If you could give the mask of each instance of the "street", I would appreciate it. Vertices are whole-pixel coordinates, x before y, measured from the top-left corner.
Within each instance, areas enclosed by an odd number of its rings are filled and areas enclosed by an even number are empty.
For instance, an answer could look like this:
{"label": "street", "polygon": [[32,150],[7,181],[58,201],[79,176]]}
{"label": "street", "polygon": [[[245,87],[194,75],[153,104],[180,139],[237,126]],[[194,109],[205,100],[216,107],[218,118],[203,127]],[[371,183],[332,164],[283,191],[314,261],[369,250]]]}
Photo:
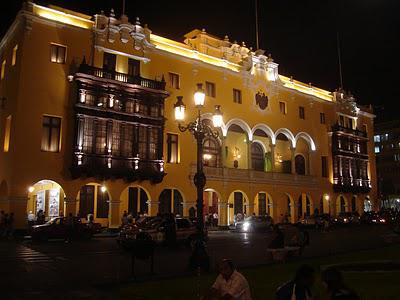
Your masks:
{"label": "street", "polygon": [[[10,241],[0,241],[0,288],[6,288],[15,299],[23,299],[35,296],[41,297],[55,295],[79,299],[90,298],[98,293],[94,286],[127,281],[131,276],[131,260],[129,255],[120,250],[114,238],[98,238],[88,241],[78,241],[66,244],[62,241],[50,241],[46,243],[33,243],[28,240],[18,242]],[[210,231],[209,236],[208,249],[213,268],[221,258],[231,258],[240,267],[245,267],[269,263],[266,253],[266,241],[269,234],[261,233],[242,233],[227,231]],[[389,231],[388,227],[375,226],[361,227],[340,228],[328,233],[310,230],[311,245],[305,249],[303,257],[325,256],[330,254],[384,246],[384,237]],[[172,249],[162,246],[158,246],[155,253],[155,278],[159,278],[183,275],[187,274],[187,267],[190,251],[187,247],[182,246]],[[136,261],[136,280],[150,280],[150,263],[146,261]]]}

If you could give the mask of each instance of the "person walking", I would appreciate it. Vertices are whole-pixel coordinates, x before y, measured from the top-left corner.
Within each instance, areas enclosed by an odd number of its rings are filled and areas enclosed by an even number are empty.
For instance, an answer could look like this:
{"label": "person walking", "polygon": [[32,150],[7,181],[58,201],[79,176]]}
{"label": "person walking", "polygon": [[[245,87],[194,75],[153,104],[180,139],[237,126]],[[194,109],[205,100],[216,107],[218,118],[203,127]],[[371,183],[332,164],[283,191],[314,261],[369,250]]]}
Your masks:
{"label": "person walking", "polygon": [[213,217],[214,227],[217,227],[218,225],[218,219],[219,217],[217,212],[214,212]]}
{"label": "person walking", "polygon": [[315,279],[315,272],[314,268],[308,265],[302,265],[296,272],[294,279],[285,283],[277,289],[276,294],[276,300],[311,300],[315,299],[313,296],[311,289],[314,283]]}
{"label": "person walking", "polygon": [[28,228],[31,229],[34,224],[35,220],[35,216],[32,211],[29,211],[28,216],[27,214],[27,218]]}
{"label": "person walking", "polygon": [[244,300],[250,300],[252,299],[249,285],[247,279],[240,273],[236,269],[232,261],[233,260],[225,259],[220,263],[219,270],[219,274],[205,299]]}
{"label": "person walking", "polygon": [[359,298],[357,294],[352,290],[347,287],[344,282],[342,274],[337,268],[332,267],[328,268],[321,273],[321,277],[322,281],[328,292],[330,300],[358,300]]}

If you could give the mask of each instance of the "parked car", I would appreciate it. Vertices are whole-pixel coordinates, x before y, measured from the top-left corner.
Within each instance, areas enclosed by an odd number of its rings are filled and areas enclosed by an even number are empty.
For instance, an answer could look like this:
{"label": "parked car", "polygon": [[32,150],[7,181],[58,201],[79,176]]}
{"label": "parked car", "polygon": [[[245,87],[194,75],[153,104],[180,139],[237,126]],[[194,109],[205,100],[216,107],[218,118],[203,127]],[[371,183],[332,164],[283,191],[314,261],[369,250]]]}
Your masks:
{"label": "parked car", "polygon": [[358,214],[350,212],[346,212],[344,213],[339,213],[339,215],[338,216],[334,218],[334,223],[341,225],[354,224],[359,224],[360,222],[360,217]]}
{"label": "parked car", "polygon": [[265,231],[271,229],[273,222],[272,218],[269,216],[250,216],[240,221],[235,224],[235,230],[243,232]]}
{"label": "parked car", "polygon": [[299,221],[299,225],[305,226],[308,227],[316,227],[318,222],[318,221],[317,217],[313,216],[306,216],[306,217],[302,219]]}
{"label": "parked car", "polygon": [[382,215],[377,213],[374,213],[371,218],[372,225],[373,224],[387,224],[389,220],[388,220],[387,216]]}
{"label": "parked car", "polygon": [[[31,236],[33,240],[40,240],[45,241],[49,239],[56,238],[66,238],[69,233],[68,230],[69,230],[68,226],[64,217],[56,217],[41,225],[36,225],[32,226]],[[74,217],[74,224],[72,234],[72,238],[83,239],[90,239],[94,233],[101,231],[101,224],[97,223],[90,224],[86,223],[82,223],[80,218]]]}
{"label": "parked car", "polygon": [[[166,240],[166,236],[165,232],[167,224],[167,222],[165,219],[157,218],[153,218],[143,225],[139,224],[129,224],[122,227],[119,233],[118,242],[122,244],[126,241],[128,241],[136,238],[136,235],[141,232],[147,233],[153,241],[159,244],[163,244]],[[195,237],[197,233],[197,229],[195,225],[187,218],[175,218],[176,234],[176,240],[179,242],[185,242],[190,244]],[[208,234],[205,229],[206,236]]]}

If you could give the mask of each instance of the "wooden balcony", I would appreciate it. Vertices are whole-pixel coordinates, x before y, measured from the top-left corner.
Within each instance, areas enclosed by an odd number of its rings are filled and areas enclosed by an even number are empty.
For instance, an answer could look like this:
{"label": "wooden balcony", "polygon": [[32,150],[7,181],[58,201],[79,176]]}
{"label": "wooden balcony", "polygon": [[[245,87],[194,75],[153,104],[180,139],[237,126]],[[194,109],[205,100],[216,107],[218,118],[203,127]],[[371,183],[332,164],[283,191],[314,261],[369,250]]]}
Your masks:
{"label": "wooden balcony", "polygon": [[[71,172],[73,178],[86,177],[93,177],[103,179],[118,179],[120,178],[130,182],[145,180],[149,180],[153,183],[157,183],[161,182],[166,174],[164,172],[164,161],[160,160],[142,160],[134,158],[122,158],[110,157],[105,155],[85,154],[76,152],[75,159]],[[78,163],[78,155],[82,156],[80,163]]]}
{"label": "wooden balcony", "polygon": [[79,68],[78,73],[82,73],[100,78],[117,81],[119,82],[132,84],[142,86],[140,87],[148,88],[156,90],[165,90],[166,82],[163,80],[160,81],[144,78],[140,76],[131,76],[127,74],[114,71],[107,70],[100,68],[94,67],[83,63]]}
{"label": "wooden balcony", "polygon": [[[263,184],[279,185],[300,186],[315,187],[318,181],[316,176],[304,175],[290,174],[286,173],[270,172],[266,172],[249,169],[219,168],[211,167],[204,167],[204,171],[207,179],[207,181],[214,181],[243,182]],[[196,171],[196,166],[192,165],[191,169],[191,173],[190,177],[193,178]]]}
{"label": "wooden balcony", "polygon": [[338,124],[336,124],[332,126],[332,131],[335,132],[341,132],[341,133],[353,135],[358,137],[367,138],[367,132],[357,129],[358,128],[354,129],[342,126]]}

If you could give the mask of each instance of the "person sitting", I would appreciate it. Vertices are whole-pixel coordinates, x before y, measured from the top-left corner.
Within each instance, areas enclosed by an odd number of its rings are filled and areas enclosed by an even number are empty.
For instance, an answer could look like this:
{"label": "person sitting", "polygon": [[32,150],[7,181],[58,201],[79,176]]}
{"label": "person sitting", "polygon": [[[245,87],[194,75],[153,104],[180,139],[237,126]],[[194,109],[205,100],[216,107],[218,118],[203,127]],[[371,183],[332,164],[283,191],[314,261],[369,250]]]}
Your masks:
{"label": "person sitting", "polygon": [[342,273],[337,269],[332,267],[325,270],[321,273],[321,279],[328,291],[330,300],[358,300],[359,298],[355,292],[350,289],[344,284],[343,279]]}
{"label": "person sitting", "polygon": [[284,284],[277,289],[276,294],[276,300],[311,300],[315,298],[312,296],[311,287],[313,286],[315,279],[315,273],[314,269],[310,266],[306,265],[302,265],[296,272],[294,279]]}
{"label": "person sitting", "polygon": [[244,276],[236,270],[232,260],[225,259],[220,263],[219,270],[219,274],[214,283],[208,295],[205,299],[212,299],[235,300],[251,300],[251,294],[248,282]]}

